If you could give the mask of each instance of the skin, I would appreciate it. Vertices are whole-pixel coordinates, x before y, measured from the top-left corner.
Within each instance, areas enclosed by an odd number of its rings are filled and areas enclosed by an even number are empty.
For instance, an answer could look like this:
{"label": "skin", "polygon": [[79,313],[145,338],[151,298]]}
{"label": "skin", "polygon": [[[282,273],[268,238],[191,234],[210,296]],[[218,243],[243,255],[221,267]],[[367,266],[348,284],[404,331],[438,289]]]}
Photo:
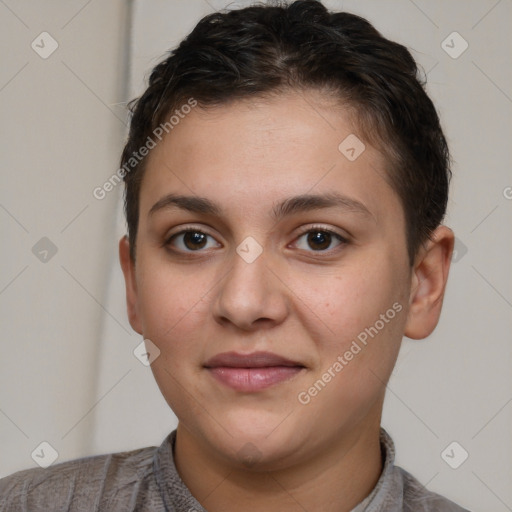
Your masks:
{"label": "skin", "polygon": [[[120,259],[125,278],[129,320],[133,329],[158,346],[161,355],[152,363],[152,370],[163,395],[179,419],[175,455],[177,471],[194,496],[210,512],[239,509],[247,511],[350,511],[371,492],[382,472],[379,431],[385,387],[395,363],[403,335],[416,339],[430,335],[439,319],[453,245],[453,233],[445,226],[438,227],[432,238],[419,250],[412,268],[407,257],[404,214],[399,198],[386,179],[385,160],[381,153],[369,144],[356,161],[350,161],[337,149],[341,141],[357,130],[346,111],[315,91],[283,93],[273,98],[237,102],[211,110],[193,109],[150,154],[140,193],[140,212],[135,263],[130,259],[128,238],[120,239]],[[290,379],[255,393],[238,392],[217,381],[203,365],[210,357],[228,350],[246,354],[265,350],[301,363],[305,368]],[[269,216],[274,204],[291,196],[335,191],[361,202],[370,213],[334,208],[296,213],[276,221]],[[362,331],[371,326],[397,302],[402,308],[307,405],[300,404],[298,394],[309,389],[346,350]],[[221,206],[222,214],[216,217],[167,207],[149,215],[152,205],[170,193],[207,197]],[[251,264],[238,255],[235,249],[250,235],[264,250]],[[334,235],[323,245],[307,238],[309,228],[315,233],[329,228],[347,239],[342,244]],[[207,246],[188,241],[182,235],[168,239],[186,228],[209,234]]]}

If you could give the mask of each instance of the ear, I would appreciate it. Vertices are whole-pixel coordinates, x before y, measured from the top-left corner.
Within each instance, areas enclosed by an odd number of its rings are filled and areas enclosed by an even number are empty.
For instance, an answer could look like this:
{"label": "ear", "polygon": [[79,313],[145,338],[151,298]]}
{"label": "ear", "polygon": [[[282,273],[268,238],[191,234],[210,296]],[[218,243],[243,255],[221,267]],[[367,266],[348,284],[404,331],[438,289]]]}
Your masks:
{"label": "ear", "polygon": [[137,285],[135,275],[135,264],[130,255],[130,246],[128,237],[125,234],[121,239],[119,243],[119,256],[121,265],[125,280],[127,311],[130,324],[137,333],[142,334],[142,327],[138,305]]}
{"label": "ear", "polygon": [[412,273],[409,310],[404,332],[405,336],[414,339],[423,339],[430,335],[437,325],[439,320],[448,276],[454,244],[454,235],[451,229],[445,226],[439,226],[432,234],[431,238],[418,253]]}

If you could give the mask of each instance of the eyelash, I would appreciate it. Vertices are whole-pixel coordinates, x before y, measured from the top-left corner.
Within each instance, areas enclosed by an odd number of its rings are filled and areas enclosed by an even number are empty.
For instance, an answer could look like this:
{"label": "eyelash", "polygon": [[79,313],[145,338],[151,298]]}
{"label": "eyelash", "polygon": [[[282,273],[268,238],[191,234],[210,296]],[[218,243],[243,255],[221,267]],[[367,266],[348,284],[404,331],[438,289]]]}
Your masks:
{"label": "eyelash", "polygon": [[[309,233],[317,233],[319,232],[327,234],[337,239],[340,243],[333,249],[322,250],[314,251],[316,250],[306,251],[316,254],[327,254],[336,251],[336,247],[341,248],[339,247],[349,243],[346,238],[333,230],[319,225],[309,226],[309,227],[298,234],[296,240],[297,240]],[[168,237],[164,243],[165,248],[166,247],[170,246],[173,240],[179,236],[188,233],[200,233],[213,238],[213,236],[203,230],[193,226],[186,226],[186,228]],[[188,254],[206,252],[199,249],[195,251],[189,250],[184,251],[182,250],[170,249],[174,252]]]}
{"label": "eyelash", "polygon": [[344,245],[348,244],[348,240],[345,237],[333,230],[319,225],[310,226],[297,235],[297,239],[298,239],[309,233],[317,233],[319,232],[330,235],[339,241],[339,244],[333,249],[314,251],[308,251],[306,252],[321,253],[330,253],[336,250],[336,247],[339,248]]}

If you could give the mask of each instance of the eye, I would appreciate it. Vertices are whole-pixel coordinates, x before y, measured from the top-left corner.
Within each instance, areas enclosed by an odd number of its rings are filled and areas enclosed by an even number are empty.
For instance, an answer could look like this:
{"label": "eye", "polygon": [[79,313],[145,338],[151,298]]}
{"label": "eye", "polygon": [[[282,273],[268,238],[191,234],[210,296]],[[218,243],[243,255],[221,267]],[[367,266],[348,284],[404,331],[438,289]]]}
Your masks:
{"label": "eye", "polygon": [[177,246],[178,250],[184,252],[199,252],[205,248],[210,248],[213,246],[208,246],[208,238],[214,239],[209,234],[197,229],[190,228],[181,231],[171,236],[165,243],[166,246]]}
{"label": "eye", "polygon": [[[305,243],[312,247],[314,252],[329,252],[327,251],[333,242],[338,242],[335,247],[348,243],[347,239],[332,230],[321,227],[313,227],[301,234],[298,238],[299,241],[306,236]],[[307,250],[307,247],[301,246],[296,242],[300,249]]]}

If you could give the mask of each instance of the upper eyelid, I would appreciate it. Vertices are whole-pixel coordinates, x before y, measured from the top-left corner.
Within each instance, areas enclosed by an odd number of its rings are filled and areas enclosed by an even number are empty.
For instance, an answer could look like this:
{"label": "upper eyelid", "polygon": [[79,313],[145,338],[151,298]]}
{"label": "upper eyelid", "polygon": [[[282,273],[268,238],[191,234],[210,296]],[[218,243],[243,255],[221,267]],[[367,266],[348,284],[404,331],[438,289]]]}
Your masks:
{"label": "upper eyelid", "polygon": [[296,235],[294,242],[299,238],[301,238],[308,233],[317,231],[320,232],[326,232],[338,239],[339,243],[338,246],[328,250],[322,251],[312,251],[314,252],[318,252],[319,254],[324,253],[329,253],[337,249],[336,248],[346,244],[349,242],[349,238],[334,230],[330,228],[326,228],[321,226],[312,226],[305,229]]}
{"label": "upper eyelid", "polygon": [[305,228],[298,233],[297,236],[301,236],[311,231],[323,231],[338,236],[342,239],[344,240],[348,239],[348,236],[341,233],[337,230],[333,228],[316,224],[315,224]]}
{"label": "upper eyelid", "polygon": [[[342,238],[348,238],[348,236],[338,232],[335,228],[330,227],[318,224],[313,224],[313,225],[305,227],[298,232],[296,236],[300,236],[308,232],[313,230],[324,231],[340,236]],[[197,231],[206,234],[214,238],[216,237],[207,230],[201,226],[191,225],[186,225],[180,228],[180,230],[172,234],[167,237],[169,239],[179,234],[190,231]]]}
{"label": "upper eyelid", "polygon": [[[192,225],[183,227],[178,231],[169,235],[166,235],[162,244],[162,248],[170,245],[176,237],[183,235],[188,232],[199,232],[204,234],[210,237],[218,243],[222,245],[222,243],[218,241],[216,237],[203,228],[196,227]],[[172,249],[178,252],[182,252],[194,254],[192,253],[196,252],[208,252],[206,251],[183,251],[179,249]]]}
{"label": "upper eyelid", "polygon": [[212,237],[212,238],[216,238],[215,236],[206,229],[202,227],[200,227],[192,225],[184,225],[186,226],[180,228],[180,230],[173,233],[165,236],[166,240],[168,241],[175,237],[175,236],[183,234],[187,232],[193,232],[195,231],[200,232]]}
{"label": "upper eyelid", "polygon": [[[295,236],[294,242],[298,238],[303,236],[308,233],[314,231],[323,231],[333,235],[338,238],[341,243],[345,243],[348,241],[348,237],[340,233],[336,230],[332,228],[318,224],[313,224],[313,225],[305,227],[298,232]],[[201,226],[190,225],[186,225],[178,231],[166,237],[165,244],[169,244],[171,241],[173,239],[179,235],[182,235],[188,232],[192,232],[196,231],[207,235],[218,241],[214,235],[210,233]],[[328,252],[327,250],[322,252]]]}

